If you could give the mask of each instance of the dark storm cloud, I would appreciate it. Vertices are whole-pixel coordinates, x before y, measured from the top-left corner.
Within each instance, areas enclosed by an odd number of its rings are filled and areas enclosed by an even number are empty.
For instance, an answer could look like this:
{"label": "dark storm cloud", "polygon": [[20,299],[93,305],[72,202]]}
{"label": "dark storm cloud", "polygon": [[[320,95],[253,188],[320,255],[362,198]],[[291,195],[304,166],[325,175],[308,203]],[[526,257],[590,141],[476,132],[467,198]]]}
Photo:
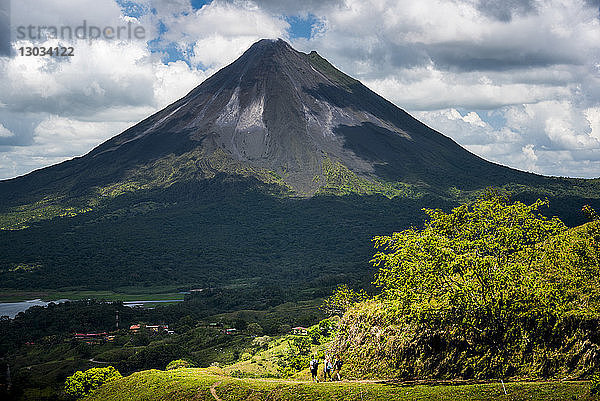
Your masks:
{"label": "dark storm cloud", "polygon": [[9,136],[0,136],[0,152],[10,151],[9,146],[27,146],[32,144],[34,139],[34,129],[42,120],[42,118],[33,116],[28,116],[26,117],[20,114],[6,111],[0,111],[0,125],[15,135]]}
{"label": "dark storm cloud", "polygon": [[536,11],[535,0],[480,0],[477,5],[477,9],[485,15],[504,22],[510,22],[515,15],[525,15],[533,13]]}
{"label": "dark storm cloud", "polygon": [[476,44],[472,42],[456,41],[429,44],[419,43],[411,43],[401,44],[385,42],[365,48],[356,48],[350,47],[340,52],[343,57],[355,60],[377,60],[378,67],[367,74],[369,78],[380,78],[393,73],[397,69],[420,67],[432,65],[441,70],[457,72],[492,71],[504,72],[504,71],[551,67],[557,65],[581,66],[586,62],[575,52],[564,50],[557,46],[554,50],[530,48],[526,46],[513,46],[507,43],[505,47],[500,44]]}
{"label": "dark storm cloud", "polygon": [[533,48],[527,49],[521,49],[508,46],[504,47],[494,46],[477,45],[470,42],[453,42],[429,45],[425,50],[436,66],[447,70],[462,71],[503,71],[515,69],[538,67],[547,67],[561,64],[580,65],[584,62],[574,55],[567,52],[561,52],[558,47],[552,52]]}
{"label": "dark storm cloud", "polygon": [[585,3],[592,7],[599,8],[600,8],[600,0],[585,0]]}
{"label": "dark storm cloud", "polygon": [[33,144],[33,131],[18,133],[12,136],[8,137],[0,137],[0,149],[5,149],[0,151],[1,152],[8,152],[12,150],[10,147],[15,146],[27,146]]}
{"label": "dark storm cloud", "polygon": [[[428,65],[431,61],[428,46],[421,44],[409,44],[411,43],[402,44],[384,42],[377,44],[373,44],[368,47],[347,47],[339,52],[355,60],[376,60],[380,66],[388,66],[395,70],[397,68],[410,68]],[[391,71],[386,71],[379,69],[377,71],[382,74],[387,74]]]}

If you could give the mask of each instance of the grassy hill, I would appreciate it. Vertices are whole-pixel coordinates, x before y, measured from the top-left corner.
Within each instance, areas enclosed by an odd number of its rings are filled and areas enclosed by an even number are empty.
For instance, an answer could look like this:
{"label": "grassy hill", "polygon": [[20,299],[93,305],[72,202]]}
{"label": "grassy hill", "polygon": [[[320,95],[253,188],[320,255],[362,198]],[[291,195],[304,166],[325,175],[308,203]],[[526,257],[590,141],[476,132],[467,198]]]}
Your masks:
{"label": "grassy hill", "polygon": [[508,395],[504,395],[502,383],[472,384],[453,385],[448,383],[436,385],[430,384],[408,384],[388,382],[343,382],[313,383],[305,381],[295,381],[271,379],[240,379],[222,375],[215,369],[180,369],[169,371],[150,370],[136,373],[117,381],[103,385],[85,401],[145,401],[158,400],[165,401],[200,400],[212,401],[217,400],[229,401],[240,400],[287,400],[359,400],[363,401],[376,400],[497,400],[590,400],[587,382],[529,382],[505,384]]}

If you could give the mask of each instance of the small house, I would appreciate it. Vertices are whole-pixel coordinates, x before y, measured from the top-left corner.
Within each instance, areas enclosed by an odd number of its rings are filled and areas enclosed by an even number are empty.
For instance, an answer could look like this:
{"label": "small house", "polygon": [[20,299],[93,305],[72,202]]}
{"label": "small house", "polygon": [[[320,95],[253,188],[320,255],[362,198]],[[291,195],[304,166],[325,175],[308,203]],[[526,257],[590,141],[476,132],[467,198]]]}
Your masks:
{"label": "small house", "polygon": [[297,335],[307,335],[308,330],[306,327],[298,326],[293,328],[292,329],[292,334]]}

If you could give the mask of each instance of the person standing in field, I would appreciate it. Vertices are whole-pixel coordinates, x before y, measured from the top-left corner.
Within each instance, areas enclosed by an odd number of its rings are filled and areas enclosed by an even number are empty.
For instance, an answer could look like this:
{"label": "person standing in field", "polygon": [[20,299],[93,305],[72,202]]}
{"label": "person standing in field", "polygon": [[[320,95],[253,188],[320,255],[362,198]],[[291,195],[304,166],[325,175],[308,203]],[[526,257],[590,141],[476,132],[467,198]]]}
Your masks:
{"label": "person standing in field", "polygon": [[318,360],[314,355],[309,365],[313,381],[316,383],[318,383],[318,368],[319,362]]}
{"label": "person standing in field", "polygon": [[329,355],[326,355],[324,362],[324,381],[328,381],[327,380],[328,375],[331,382],[332,377],[331,376],[332,367],[331,358]]}
{"label": "person standing in field", "polygon": [[343,363],[341,359],[337,357],[336,357],[333,364],[333,368],[335,371],[335,376],[338,381],[341,381],[341,370]]}

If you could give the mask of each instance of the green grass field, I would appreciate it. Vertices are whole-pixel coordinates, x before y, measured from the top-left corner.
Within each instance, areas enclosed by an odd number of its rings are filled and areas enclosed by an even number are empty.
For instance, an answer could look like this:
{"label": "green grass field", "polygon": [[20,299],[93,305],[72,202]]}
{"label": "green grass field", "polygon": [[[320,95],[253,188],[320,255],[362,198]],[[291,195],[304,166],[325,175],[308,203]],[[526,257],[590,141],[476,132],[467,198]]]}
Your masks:
{"label": "green grass field", "polygon": [[[501,383],[448,385],[435,385],[425,384],[413,385],[385,382],[338,382],[318,383],[272,379],[238,379],[220,374],[219,369],[181,369],[170,371],[151,370],[135,373],[118,381],[106,384],[98,389],[87,401],[148,401],[153,400],[172,401],[193,400],[222,401],[245,400],[268,400],[272,401],[285,400],[295,401],[322,400],[407,400],[592,400],[589,394],[587,382],[528,382],[506,383],[506,396]],[[211,394],[211,386],[215,394]]]}

